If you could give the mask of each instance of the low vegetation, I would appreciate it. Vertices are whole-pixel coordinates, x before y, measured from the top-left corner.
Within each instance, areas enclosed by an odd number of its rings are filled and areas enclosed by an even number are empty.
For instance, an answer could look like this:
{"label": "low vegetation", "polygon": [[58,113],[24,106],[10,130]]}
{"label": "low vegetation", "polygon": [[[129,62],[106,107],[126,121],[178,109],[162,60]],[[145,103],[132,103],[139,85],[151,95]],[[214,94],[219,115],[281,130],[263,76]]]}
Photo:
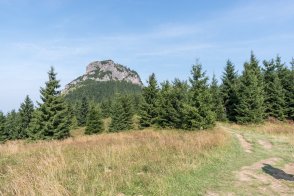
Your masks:
{"label": "low vegetation", "polygon": [[196,132],[185,132],[168,130],[155,131],[151,130],[123,132],[125,133],[104,134],[93,136],[78,136],[61,141],[27,143],[23,141],[11,142],[0,146],[0,192],[4,195],[102,195],[115,195],[122,193],[129,195],[139,194],[146,195],[166,195],[168,190],[168,180],[174,175],[196,169],[205,163],[211,153],[217,149],[225,146],[230,145],[230,136],[222,130],[216,129],[208,131]]}
{"label": "low vegetation", "polygon": [[[286,172],[293,171],[291,160],[293,160],[294,144],[287,139],[294,136],[294,127],[287,123],[278,123],[268,122],[262,125],[239,125],[223,123],[217,125],[215,129],[195,132],[185,132],[178,130],[160,130],[148,129],[140,131],[131,131],[115,133],[103,133],[98,135],[84,136],[84,128],[71,131],[72,137],[61,141],[39,141],[31,144],[24,141],[10,141],[5,144],[0,145],[0,195],[148,195],[224,195],[233,194],[242,195],[246,189],[246,195],[291,195],[294,191],[293,183],[283,180],[277,180],[263,171],[264,164],[269,164],[274,168],[280,168]],[[239,136],[251,146],[249,152],[241,145]],[[280,188],[272,188],[276,186]]]}

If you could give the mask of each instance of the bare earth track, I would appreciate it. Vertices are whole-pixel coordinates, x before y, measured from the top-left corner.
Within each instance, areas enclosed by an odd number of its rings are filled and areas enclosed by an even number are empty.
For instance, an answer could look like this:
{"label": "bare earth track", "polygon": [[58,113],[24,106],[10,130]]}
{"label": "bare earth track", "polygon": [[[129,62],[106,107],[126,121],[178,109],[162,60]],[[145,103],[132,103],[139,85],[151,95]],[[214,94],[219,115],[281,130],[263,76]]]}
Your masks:
{"label": "bare earth track", "polygon": [[[249,187],[254,190],[254,194],[259,195],[281,195],[290,196],[294,195],[294,162],[284,164],[286,161],[282,158],[278,156],[274,156],[256,162],[250,165],[244,166],[239,170],[234,172],[235,177],[232,186],[240,190],[244,190],[244,194],[243,192],[242,195],[252,195],[252,192],[246,191]],[[239,143],[245,152],[252,155],[255,153],[254,145],[247,140],[244,136],[242,132],[226,127],[222,127],[226,130],[232,134],[235,135]],[[251,137],[250,141],[254,139],[259,146],[259,150],[266,153],[270,155],[272,150],[276,147],[275,144],[270,141],[266,138],[255,138],[254,134],[250,132],[246,132],[246,136]],[[212,196],[223,195],[239,195],[239,193],[225,192],[207,191],[206,195]]]}

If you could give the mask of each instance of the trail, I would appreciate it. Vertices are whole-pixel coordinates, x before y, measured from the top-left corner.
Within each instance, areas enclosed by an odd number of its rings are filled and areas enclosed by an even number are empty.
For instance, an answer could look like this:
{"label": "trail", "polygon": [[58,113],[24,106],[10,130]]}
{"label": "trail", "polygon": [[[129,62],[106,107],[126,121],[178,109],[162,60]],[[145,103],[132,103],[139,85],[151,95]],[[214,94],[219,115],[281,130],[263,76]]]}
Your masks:
{"label": "trail", "polygon": [[258,142],[264,149],[268,150],[272,149],[272,145],[269,141],[265,140],[258,140]]}
{"label": "trail", "polygon": [[[248,156],[252,156],[258,153],[255,148],[259,148],[259,152],[265,153],[268,157],[268,158],[258,161],[249,165],[245,165],[238,170],[233,172],[234,177],[234,181],[232,183],[232,187],[239,190],[247,190],[241,195],[281,195],[290,196],[294,195],[294,162],[285,164],[286,161],[282,158],[278,156],[272,156],[272,151],[279,147],[273,143],[267,138],[260,138],[260,134],[258,137],[252,132],[246,132],[246,137],[250,138],[250,141],[255,142],[257,146],[252,145],[244,136],[243,131],[233,129],[225,126],[220,127],[224,129],[234,135]],[[206,192],[206,195],[216,196],[219,195],[239,195],[231,192],[218,192],[209,190],[211,191]]]}
{"label": "trail", "polygon": [[221,127],[232,134],[234,134],[237,138],[240,144],[244,150],[244,151],[248,153],[252,153],[252,144],[245,139],[244,136],[238,133],[232,129],[223,126]]}

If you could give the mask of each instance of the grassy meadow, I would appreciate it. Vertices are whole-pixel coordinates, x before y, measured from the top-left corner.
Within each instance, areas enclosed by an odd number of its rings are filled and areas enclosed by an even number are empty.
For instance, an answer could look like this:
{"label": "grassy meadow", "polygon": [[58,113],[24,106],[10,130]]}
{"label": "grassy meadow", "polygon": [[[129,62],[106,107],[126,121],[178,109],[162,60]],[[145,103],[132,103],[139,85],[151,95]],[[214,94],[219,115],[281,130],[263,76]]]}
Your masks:
{"label": "grassy meadow", "polygon": [[[196,131],[186,132],[178,130],[156,130],[150,129],[139,131],[131,131],[116,133],[104,133],[99,135],[85,136],[82,128],[72,131],[72,137],[62,141],[42,141],[34,143],[30,143],[23,141],[13,141],[0,145],[0,195],[226,195],[230,194],[245,195],[258,195],[263,193],[256,186],[267,187],[259,182],[254,184],[246,183],[240,183],[235,174],[245,166],[251,165],[258,161],[273,157],[280,157],[276,164],[281,167],[287,163],[293,162],[294,156],[294,147],[293,142],[294,128],[292,124],[280,123],[268,123],[257,126],[243,126],[222,123],[217,125],[214,129],[206,131]],[[241,134],[252,146],[252,153],[247,154],[234,134]],[[274,147],[267,151],[258,143],[259,139],[268,140]],[[283,182],[289,189],[286,195],[294,189],[293,182]],[[264,192],[272,195],[277,192]]]}

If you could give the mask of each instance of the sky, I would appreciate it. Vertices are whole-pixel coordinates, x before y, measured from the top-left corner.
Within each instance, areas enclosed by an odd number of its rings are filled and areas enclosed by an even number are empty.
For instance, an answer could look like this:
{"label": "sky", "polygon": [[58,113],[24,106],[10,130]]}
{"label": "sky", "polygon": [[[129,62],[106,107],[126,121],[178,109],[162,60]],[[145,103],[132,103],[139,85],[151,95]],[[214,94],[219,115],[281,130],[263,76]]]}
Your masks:
{"label": "sky", "polygon": [[220,79],[227,60],[230,59],[241,73],[243,64],[249,57],[252,49],[260,61],[272,58],[279,54],[285,62],[289,63],[294,55],[294,0],[222,0],[211,0],[207,1],[199,0],[0,0],[0,110],[7,112],[13,109],[17,109],[27,94],[35,101],[39,99],[39,88],[45,84],[50,66],[54,66],[58,74],[62,87],[77,77],[85,73],[86,66],[93,61],[111,59],[138,72],[144,82],[153,71],[160,82],[177,78],[184,80],[189,78],[192,65],[199,59],[210,78],[214,74]]}

